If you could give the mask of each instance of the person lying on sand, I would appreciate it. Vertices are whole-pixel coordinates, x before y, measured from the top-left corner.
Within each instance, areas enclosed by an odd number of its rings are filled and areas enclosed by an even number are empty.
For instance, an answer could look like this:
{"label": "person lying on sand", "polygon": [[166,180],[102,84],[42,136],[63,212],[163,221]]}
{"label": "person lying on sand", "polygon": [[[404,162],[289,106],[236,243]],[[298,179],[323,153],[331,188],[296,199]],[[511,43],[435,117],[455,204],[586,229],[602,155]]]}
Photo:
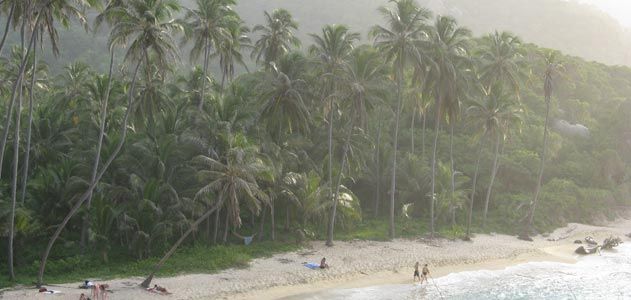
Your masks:
{"label": "person lying on sand", "polygon": [[54,294],[60,293],[60,291],[52,290],[48,290],[47,288],[43,287],[41,287],[38,291],[40,292],[38,293]]}
{"label": "person lying on sand", "polygon": [[419,282],[420,280],[421,282],[421,278],[419,272],[419,262],[417,262],[415,263],[414,278],[414,282],[416,282],[418,277]]}
{"label": "person lying on sand", "polygon": [[328,268],[329,267],[327,263],[326,264],[326,259],[327,258],[323,257],[320,263],[320,266],[318,266],[322,269]]}
{"label": "person lying on sand", "polygon": [[156,293],[166,295],[170,295],[171,293],[167,291],[167,289],[163,287],[157,285],[157,284],[152,288],[147,288],[147,291]]}
{"label": "person lying on sand", "polygon": [[422,285],[423,281],[428,282],[428,280],[427,276],[428,276],[430,272],[428,268],[428,264],[424,264],[423,268],[422,269],[422,274],[420,283],[421,283]]}
{"label": "person lying on sand", "polygon": [[94,285],[94,283],[88,280],[85,280],[83,284],[79,286],[79,288],[84,289],[91,289]]}

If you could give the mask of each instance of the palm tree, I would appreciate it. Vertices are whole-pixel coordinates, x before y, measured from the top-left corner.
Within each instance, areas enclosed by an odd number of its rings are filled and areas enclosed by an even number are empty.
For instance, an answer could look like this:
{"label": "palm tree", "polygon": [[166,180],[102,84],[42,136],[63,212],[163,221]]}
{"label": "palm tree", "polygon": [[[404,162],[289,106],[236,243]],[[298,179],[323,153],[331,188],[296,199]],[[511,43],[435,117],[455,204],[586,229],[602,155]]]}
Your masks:
{"label": "palm tree", "polygon": [[222,72],[221,89],[224,89],[226,78],[230,83],[233,79],[235,74],[235,63],[237,63],[247,70],[247,66],[243,60],[241,52],[242,49],[250,47],[250,40],[245,33],[249,33],[249,28],[245,26],[242,20],[234,16],[228,23],[226,30],[227,36],[220,40],[216,45],[216,52],[210,57],[219,57],[219,65]]}
{"label": "palm tree", "polygon": [[298,24],[287,10],[281,9],[276,9],[270,14],[266,11],[264,12],[266,25],[256,25],[253,29],[253,33],[261,32],[261,36],[255,43],[251,56],[258,63],[263,59],[265,69],[270,68],[271,62],[275,62],[283,55],[289,52],[292,47],[299,47],[301,43],[299,39],[293,35],[298,28]]}
{"label": "palm tree", "polygon": [[[436,170],[438,137],[440,130],[441,119],[446,115],[452,125],[460,110],[460,104],[459,86],[463,84],[463,68],[468,64],[468,39],[472,33],[467,29],[459,26],[454,18],[445,16],[438,16],[430,33],[430,39],[429,50],[433,63],[433,93],[435,100],[434,110],[435,108],[434,145],[432,159],[432,180],[430,198],[435,196],[436,179],[435,181]],[[433,197],[430,201],[430,224],[431,236],[434,236],[434,213],[435,199]]]}
{"label": "palm tree", "polygon": [[168,66],[169,59],[177,57],[175,44],[171,35],[174,30],[181,29],[171,18],[173,12],[179,10],[179,2],[175,0],[130,0],[127,4],[112,8],[110,16],[116,20],[116,25],[112,28],[109,41],[110,49],[115,45],[125,45],[129,39],[131,42],[124,59],[135,63],[136,65],[134,69],[128,93],[126,109],[122,124],[121,136],[118,144],[96,177],[95,181],[89,186],[87,191],[80,196],[70,211],[58,227],[48,243],[41,260],[37,281],[38,285],[42,284],[43,276],[48,256],[55,242],[70,219],[81,207],[123,147],[128,129],[127,124],[133,105],[134,93],[138,72],[144,60],[146,69],[150,68],[148,56],[150,50],[154,56],[154,63],[158,66]]}
{"label": "palm tree", "polygon": [[481,48],[478,54],[481,61],[480,73],[483,84],[488,94],[493,85],[498,82],[504,83],[519,95],[520,81],[523,76],[522,71],[523,56],[521,52],[521,40],[516,36],[508,32],[496,32],[483,38]]}
{"label": "palm tree", "polygon": [[347,133],[344,141],[341,166],[333,196],[333,204],[327,234],[327,245],[332,245],[337,205],[340,200],[339,197],[341,182],[348,158],[348,154],[351,143],[352,134],[356,126],[360,129],[366,128],[368,111],[375,103],[380,101],[385,95],[384,84],[386,77],[384,65],[380,60],[377,52],[368,48],[357,48],[352,54],[350,61],[344,67],[342,81],[344,86],[349,90],[344,92],[348,100],[343,109],[346,113],[347,129]]}
{"label": "palm tree", "polygon": [[[214,211],[222,207],[227,211],[226,222],[229,226],[239,228],[242,222],[240,216],[240,205],[245,204],[253,214],[259,214],[262,205],[269,205],[269,197],[262,191],[257,182],[256,174],[262,171],[263,167],[259,160],[252,156],[251,149],[243,148],[238,145],[232,145],[225,156],[225,162],[221,162],[206,156],[198,156],[193,159],[194,163],[204,168],[198,172],[198,176],[208,183],[195,194],[196,199],[206,198],[211,194],[214,202],[210,209],[193,223],[190,227],[155,266],[151,273],[140,286],[149,287],[154,275],[191,232]],[[237,137],[230,137],[229,139],[240,139]],[[243,200],[247,201],[241,204]]]}
{"label": "palm tree", "polygon": [[402,89],[404,85],[404,72],[406,67],[410,65],[414,66],[420,64],[425,58],[420,46],[426,39],[427,35],[426,31],[427,27],[425,23],[431,16],[430,11],[417,5],[416,1],[412,0],[395,0],[396,9],[391,9],[384,7],[380,7],[378,11],[382,14],[387,24],[387,28],[379,25],[373,27],[370,33],[374,40],[375,47],[385,54],[387,60],[392,62],[394,75],[396,81],[397,91],[397,101],[395,123],[395,129],[393,143],[393,166],[391,178],[390,201],[390,219],[389,234],[390,238],[395,238],[394,217],[394,208],[396,188],[396,179],[399,124],[402,106]]}
{"label": "palm tree", "polygon": [[545,158],[548,134],[548,128],[550,105],[551,97],[555,87],[554,83],[555,79],[563,68],[563,64],[559,63],[557,57],[558,53],[554,51],[551,51],[545,54],[544,59],[546,65],[543,78],[544,82],[544,97],[546,104],[546,111],[544,123],[544,132],[540,166],[537,184],[535,190],[534,197],[527,216],[527,222],[522,232],[519,236],[520,239],[531,240],[529,236],[533,223],[535,211],[540,191],[545,164]]}
{"label": "palm tree", "polygon": [[325,79],[325,88],[322,93],[328,98],[325,111],[328,111],[328,120],[329,129],[328,134],[329,150],[328,154],[329,162],[328,166],[329,194],[332,203],[331,220],[329,223],[327,231],[327,245],[332,247],[333,224],[334,222],[337,199],[333,198],[333,189],[334,189],[332,176],[333,164],[333,135],[334,113],[336,104],[334,100],[338,95],[337,86],[336,81],[341,77],[340,73],[345,65],[353,49],[355,43],[360,37],[359,33],[350,32],[348,27],[344,25],[326,25],[322,30],[322,37],[311,33],[311,36],[314,40],[314,44],[310,47],[309,51],[312,55],[321,59],[321,70]]}
{"label": "palm tree", "polygon": [[211,54],[211,49],[215,47],[230,35],[227,29],[229,19],[237,17],[236,13],[229,7],[236,4],[236,0],[196,0],[197,10],[189,9],[184,17],[185,29],[185,40],[193,39],[193,46],[190,53],[191,60],[195,60],[199,59],[200,55],[203,55],[203,63],[202,68],[203,74],[203,78],[201,90],[201,98],[197,108],[202,111],[205,94],[208,68]]}

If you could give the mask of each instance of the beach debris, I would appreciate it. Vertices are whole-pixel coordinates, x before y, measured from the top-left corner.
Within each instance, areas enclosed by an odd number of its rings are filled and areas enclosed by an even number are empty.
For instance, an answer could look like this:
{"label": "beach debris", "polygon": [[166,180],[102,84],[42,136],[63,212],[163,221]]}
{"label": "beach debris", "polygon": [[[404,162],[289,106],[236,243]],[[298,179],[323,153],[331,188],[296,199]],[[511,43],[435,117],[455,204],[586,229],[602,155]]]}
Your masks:
{"label": "beach debris", "polygon": [[585,239],[586,242],[590,245],[596,245],[598,244],[593,237],[589,236],[588,235]]}
{"label": "beach debris", "polygon": [[575,239],[574,244],[582,244],[582,241],[580,240],[576,240]]}
{"label": "beach debris", "polygon": [[631,238],[631,233],[629,233],[625,235],[628,237]]}
{"label": "beach debris", "polygon": [[575,253],[584,255],[597,253],[598,252],[599,254],[601,246],[596,246],[592,247],[586,246],[588,247],[583,246],[579,246],[575,251]]}
{"label": "beach debris", "polygon": [[602,248],[605,249],[613,249],[613,248],[618,246],[622,243],[623,243],[621,238],[617,237],[610,236],[610,237],[605,239],[603,242]]}

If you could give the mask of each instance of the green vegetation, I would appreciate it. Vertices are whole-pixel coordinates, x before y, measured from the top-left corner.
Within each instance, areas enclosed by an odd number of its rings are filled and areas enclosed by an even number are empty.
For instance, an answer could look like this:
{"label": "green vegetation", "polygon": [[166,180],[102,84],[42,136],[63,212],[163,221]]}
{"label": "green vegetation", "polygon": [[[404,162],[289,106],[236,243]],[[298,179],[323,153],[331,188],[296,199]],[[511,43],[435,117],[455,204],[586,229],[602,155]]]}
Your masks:
{"label": "green vegetation", "polygon": [[[263,24],[247,24],[232,8],[233,0],[200,1],[184,12],[177,0],[56,1],[42,0],[1,0],[0,15],[10,17],[7,30],[18,36],[1,49],[0,90],[2,137],[0,144],[0,228],[2,243],[0,268],[9,272],[0,284],[57,282],[87,278],[150,274],[144,284],[149,284],[154,274],[215,271],[231,266],[243,266],[250,258],[293,249],[303,238],[325,240],[329,246],[337,240],[431,237],[470,238],[474,232],[499,232],[527,236],[573,222],[592,222],[610,218],[631,204],[630,163],[631,68],[606,66],[528,44],[509,32],[494,32],[477,38],[453,17],[435,15],[412,0],[384,3],[367,29],[330,24],[302,39],[300,23],[286,10],[260,11]],[[66,47],[57,34],[73,21],[86,22],[84,12],[94,13],[96,22],[108,37],[108,73],[102,73],[81,62],[62,61],[67,65],[59,75],[51,75],[44,54]],[[235,70],[249,58],[259,64],[240,74]],[[183,51],[190,51],[193,68],[180,64]],[[233,246],[244,243],[241,236],[256,236],[251,246]],[[370,32],[368,40],[362,40],[360,32]]]}

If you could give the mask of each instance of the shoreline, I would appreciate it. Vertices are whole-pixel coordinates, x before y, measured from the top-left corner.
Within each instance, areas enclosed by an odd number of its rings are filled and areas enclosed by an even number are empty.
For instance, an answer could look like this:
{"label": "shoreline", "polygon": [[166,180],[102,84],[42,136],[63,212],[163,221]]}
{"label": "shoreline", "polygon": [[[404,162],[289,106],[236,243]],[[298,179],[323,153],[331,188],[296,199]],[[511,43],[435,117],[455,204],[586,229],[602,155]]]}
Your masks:
{"label": "shoreline", "polygon": [[[173,294],[159,297],[165,299],[223,299],[256,300],[291,298],[307,293],[316,293],[331,289],[357,288],[380,285],[412,283],[413,266],[415,262],[428,263],[434,279],[452,273],[479,270],[498,270],[523,263],[545,261],[573,263],[581,258],[573,252],[578,247],[573,240],[593,236],[598,242],[611,235],[616,235],[628,241],[625,235],[631,228],[631,219],[620,219],[606,226],[594,226],[572,223],[556,230],[547,236],[536,236],[533,242],[522,241],[513,236],[490,234],[479,234],[471,241],[436,239],[432,240],[420,239],[413,240],[401,239],[385,242],[355,240],[345,242],[337,241],[333,247],[326,247],[322,241],[310,242],[302,249],[253,260],[247,268],[232,268],[213,274],[190,274],[171,277],[156,277],[152,283],[165,287]],[[0,292],[0,298],[13,299],[30,299],[37,297],[60,299],[78,299],[80,294],[90,292],[76,288],[80,282],[51,286],[63,293],[52,295],[39,295],[35,289],[21,288]],[[144,278],[133,277],[106,281],[114,292],[109,295],[109,299],[155,299],[156,295],[137,287]],[[325,256],[331,267],[325,270],[312,270],[303,266],[302,262],[317,262]]]}

